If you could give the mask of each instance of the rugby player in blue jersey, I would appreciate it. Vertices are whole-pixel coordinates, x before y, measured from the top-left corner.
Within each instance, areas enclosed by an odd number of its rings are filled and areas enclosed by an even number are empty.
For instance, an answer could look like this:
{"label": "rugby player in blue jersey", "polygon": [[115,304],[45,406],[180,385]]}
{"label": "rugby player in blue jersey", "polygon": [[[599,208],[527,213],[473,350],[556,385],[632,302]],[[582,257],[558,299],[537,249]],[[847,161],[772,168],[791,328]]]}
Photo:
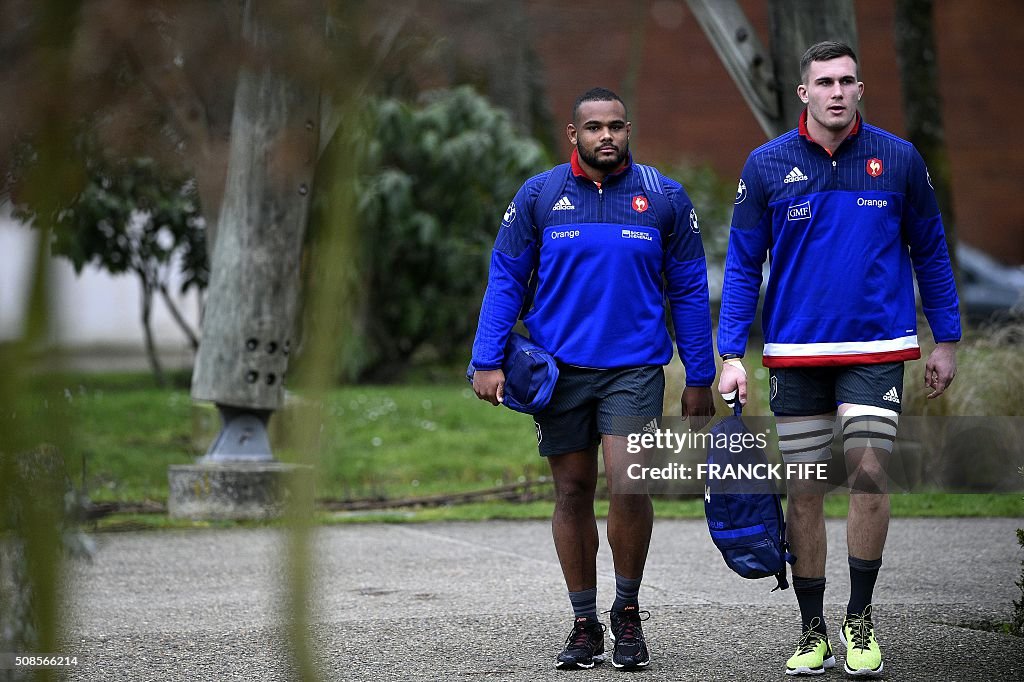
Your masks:
{"label": "rugby player in blue jersey", "polygon": [[[610,611],[613,665],[624,670],[648,666],[651,655],[640,623],[649,613],[640,609],[638,596],[652,531],[653,512],[649,495],[620,487],[627,464],[627,436],[657,422],[663,411],[664,367],[673,357],[665,316],[665,299],[669,304],[679,352],[686,370],[686,387],[681,396],[682,415],[701,428],[715,412],[710,387],[715,375],[705,258],[695,210],[681,185],[650,167],[634,163],[629,152],[630,125],[623,100],[607,89],[595,88],[578,97],[566,132],[573,149],[570,162],[532,178],[523,185],[505,213],[495,244],[473,352],[474,390],[481,399],[500,404],[505,378],[501,368],[505,343],[535,283],[532,304],[522,317],[532,340],[554,355],[561,371],[550,404],[534,416],[539,450],[550,464],[556,495],[552,524],[554,541],[574,613],[573,626],[555,666],[560,669],[589,668],[605,659],[604,628],[598,617],[596,559],[600,540],[594,510],[600,443],[610,494],[607,530],[616,576],[616,595]],[[537,206],[540,196],[552,196],[551,205]]]}
{"label": "rugby player in blue jersey", "polygon": [[[848,674],[870,676],[883,673],[882,653],[875,636],[872,600],[889,523],[886,465],[893,448],[903,394],[903,362],[920,358],[913,277],[917,279],[924,311],[937,345],[926,361],[924,381],[930,399],[940,396],[956,375],[955,345],[961,335],[957,295],[938,207],[924,161],[911,144],[864,121],[856,109],[864,91],[853,50],[842,43],[824,42],[810,47],[801,59],[798,95],[807,106],[797,128],[752,151],[743,170],[736,196],[724,278],[718,344],[724,363],[718,388],[725,396],[746,401],[746,376],[742,361],[758,298],[766,254],[772,254],[763,315],[764,363],[770,370],[770,406],[776,417],[781,452],[785,462],[815,462],[830,459],[834,420],[839,416],[850,486],[847,539],[851,592],[839,634],[846,647],[845,669]],[[795,653],[787,660],[787,675],[817,675],[835,664],[823,611],[826,547],[822,483],[789,480],[786,528],[795,560],[793,582],[802,617],[802,630]]]}

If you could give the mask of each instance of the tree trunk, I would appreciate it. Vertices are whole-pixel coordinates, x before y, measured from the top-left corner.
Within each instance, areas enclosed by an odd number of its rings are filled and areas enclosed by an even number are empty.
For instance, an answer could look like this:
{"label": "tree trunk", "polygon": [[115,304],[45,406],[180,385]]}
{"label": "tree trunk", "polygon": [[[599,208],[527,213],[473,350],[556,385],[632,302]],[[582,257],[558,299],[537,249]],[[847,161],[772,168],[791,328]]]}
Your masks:
{"label": "tree trunk", "polygon": [[158,356],[152,331],[151,318],[153,295],[153,287],[143,272],[138,272],[142,289],[141,316],[145,339],[145,346],[149,363],[157,384],[161,388],[166,385],[165,378]]}
{"label": "tree trunk", "polygon": [[769,0],[770,45],[776,80],[779,90],[781,116],[776,136],[796,127],[803,107],[796,94],[796,87],[800,82],[799,61],[804,52],[812,45],[823,40],[833,40],[847,43],[857,52],[856,17],[852,0]]}
{"label": "tree trunk", "polygon": [[194,331],[184,318],[174,302],[165,284],[161,283],[159,287],[160,294],[173,318],[188,339],[193,352],[197,351],[199,346],[199,341]]}
{"label": "tree trunk", "polygon": [[275,410],[281,405],[298,299],[300,257],[308,211],[319,127],[318,93],[313,76],[285,71],[284,58],[298,48],[287,39],[304,40],[310,51],[322,37],[324,22],[314,3],[291,4],[292,14],[274,16],[271,4],[254,2],[245,5],[242,35],[252,52],[240,72],[236,91],[226,189],[218,220],[216,245],[211,256],[211,276],[202,326],[203,332],[193,376],[192,398],[240,408]]}
{"label": "tree trunk", "polygon": [[946,148],[934,34],[933,0],[897,0],[895,19],[895,42],[900,71],[903,108],[908,139],[919,150],[927,165],[943,219],[948,250],[957,274],[955,217],[952,199],[949,158]]}

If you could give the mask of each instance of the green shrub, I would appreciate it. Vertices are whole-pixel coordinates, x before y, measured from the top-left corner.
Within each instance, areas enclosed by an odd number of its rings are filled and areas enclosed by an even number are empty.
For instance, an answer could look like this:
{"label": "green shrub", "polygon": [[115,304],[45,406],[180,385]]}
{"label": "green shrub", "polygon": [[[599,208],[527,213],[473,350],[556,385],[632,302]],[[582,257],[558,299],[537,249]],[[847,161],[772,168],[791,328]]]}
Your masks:
{"label": "green shrub", "polygon": [[[548,167],[539,144],[516,130],[504,113],[468,87],[427,93],[417,106],[394,99],[370,99],[365,103],[362,158],[355,191],[358,227],[353,243],[351,294],[355,302],[348,327],[353,331],[341,342],[339,375],[343,379],[390,378],[418,353],[427,353],[444,364],[465,356],[475,330],[494,238],[506,207],[524,180]],[[353,154],[348,147],[330,153]]]}

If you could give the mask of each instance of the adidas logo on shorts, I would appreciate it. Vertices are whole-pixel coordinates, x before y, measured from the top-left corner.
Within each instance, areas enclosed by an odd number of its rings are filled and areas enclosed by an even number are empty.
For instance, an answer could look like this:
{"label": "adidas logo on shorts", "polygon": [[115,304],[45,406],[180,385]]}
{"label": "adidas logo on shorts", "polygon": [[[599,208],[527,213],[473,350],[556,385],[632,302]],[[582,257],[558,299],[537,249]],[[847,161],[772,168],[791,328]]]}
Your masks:
{"label": "adidas logo on shorts", "polygon": [[894,386],[883,395],[882,399],[893,403],[900,404],[900,398],[898,392]]}

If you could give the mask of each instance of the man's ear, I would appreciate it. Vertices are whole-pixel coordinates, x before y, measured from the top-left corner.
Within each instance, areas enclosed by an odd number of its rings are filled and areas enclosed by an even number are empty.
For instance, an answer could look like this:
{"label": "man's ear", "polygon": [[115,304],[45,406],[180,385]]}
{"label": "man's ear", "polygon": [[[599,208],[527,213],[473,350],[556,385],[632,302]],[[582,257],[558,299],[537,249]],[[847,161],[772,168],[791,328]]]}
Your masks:
{"label": "man's ear", "polygon": [[798,96],[803,103],[808,103],[809,99],[808,92],[806,86],[802,83],[797,86],[797,92]]}
{"label": "man's ear", "polygon": [[572,122],[566,126],[566,132],[568,139],[571,144],[575,146],[577,143],[577,132],[574,124]]}

